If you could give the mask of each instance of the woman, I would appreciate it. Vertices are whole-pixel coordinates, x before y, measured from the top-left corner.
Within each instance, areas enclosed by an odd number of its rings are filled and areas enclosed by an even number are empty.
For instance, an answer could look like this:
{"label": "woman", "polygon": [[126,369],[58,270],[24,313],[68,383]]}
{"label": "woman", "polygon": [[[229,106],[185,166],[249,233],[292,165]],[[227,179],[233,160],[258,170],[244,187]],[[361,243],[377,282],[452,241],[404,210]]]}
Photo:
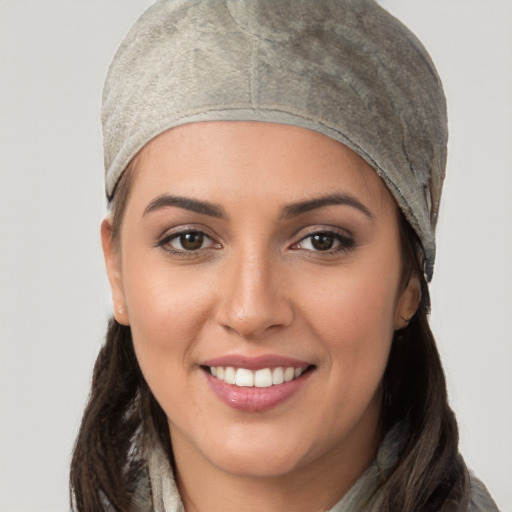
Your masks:
{"label": "woman", "polygon": [[92,391],[74,452],[71,481],[75,509],[195,511],[286,510],[378,511],[497,510],[482,484],[470,475],[457,449],[457,424],[447,402],[443,373],[427,319],[429,304],[427,282],[432,276],[435,253],[434,235],[446,157],[446,109],[440,81],[427,52],[409,31],[372,1],[162,0],[146,12],[130,32],[113,61],[105,87],[103,113],[107,194],[111,213],[102,225],[102,239],[115,313],[96,364]]}

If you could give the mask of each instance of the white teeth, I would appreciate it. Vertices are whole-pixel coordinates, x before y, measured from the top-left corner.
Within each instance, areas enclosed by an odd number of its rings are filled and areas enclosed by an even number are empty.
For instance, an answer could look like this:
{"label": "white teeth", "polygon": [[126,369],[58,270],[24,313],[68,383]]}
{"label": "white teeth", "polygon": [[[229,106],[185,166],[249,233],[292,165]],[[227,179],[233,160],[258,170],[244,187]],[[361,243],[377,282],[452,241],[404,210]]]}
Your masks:
{"label": "white teeth", "polygon": [[296,370],[292,367],[288,367],[284,372],[284,378],[285,382],[289,382],[289,381],[293,380],[295,371]]}
{"label": "white teeth", "polygon": [[252,387],[254,384],[254,373],[251,371],[243,368],[239,368],[236,372],[235,385],[242,387]]}
{"label": "white teeth", "polygon": [[272,371],[268,368],[257,370],[254,374],[254,386],[262,388],[264,387],[268,387],[272,386]]}
{"label": "white teeth", "polygon": [[279,367],[278,367],[273,370],[272,377],[272,384],[277,385],[282,384],[284,381],[284,372],[283,368]]}
{"label": "white teeth", "polygon": [[227,383],[241,387],[254,387],[263,388],[282,384],[285,382],[289,382],[301,376],[303,372],[302,368],[287,367],[265,368],[254,371],[244,368],[224,367],[218,366],[216,367],[210,367],[210,372],[212,376]]}
{"label": "white teeth", "polygon": [[224,372],[224,381],[229,384],[235,384],[236,380],[235,368],[231,367],[227,367]]}

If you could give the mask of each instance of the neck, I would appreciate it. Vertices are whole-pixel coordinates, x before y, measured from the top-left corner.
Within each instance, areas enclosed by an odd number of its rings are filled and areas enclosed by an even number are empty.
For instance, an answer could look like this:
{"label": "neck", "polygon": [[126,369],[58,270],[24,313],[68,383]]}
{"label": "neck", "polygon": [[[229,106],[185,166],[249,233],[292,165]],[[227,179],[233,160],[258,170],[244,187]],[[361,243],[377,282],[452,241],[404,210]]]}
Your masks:
{"label": "neck", "polygon": [[341,474],[336,470],[325,476],[317,471],[315,475],[311,475],[311,468],[305,468],[301,471],[296,471],[292,479],[290,475],[270,478],[258,478],[216,473],[215,475],[190,478],[180,471],[176,477],[181,497],[187,512],[204,512],[214,510],[222,510],[226,512],[246,512],[263,509],[267,512],[324,512],[334,506],[350,488],[367,467],[359,467],[355,473],[353,467],[350,474]]}

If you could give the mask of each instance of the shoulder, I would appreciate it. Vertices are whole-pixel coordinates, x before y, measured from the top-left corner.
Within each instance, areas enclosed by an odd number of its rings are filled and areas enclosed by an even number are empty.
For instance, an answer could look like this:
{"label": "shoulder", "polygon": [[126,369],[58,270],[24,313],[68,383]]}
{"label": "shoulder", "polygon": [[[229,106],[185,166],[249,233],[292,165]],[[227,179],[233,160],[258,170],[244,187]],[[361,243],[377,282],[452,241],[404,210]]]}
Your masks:
{"label": "shoulder", "polygon": [[468,512],[499,512],[497,505],[491,497],[487,489],[483,483],[470,472],[469,476],[470,478],[470,500],[468,510]]}

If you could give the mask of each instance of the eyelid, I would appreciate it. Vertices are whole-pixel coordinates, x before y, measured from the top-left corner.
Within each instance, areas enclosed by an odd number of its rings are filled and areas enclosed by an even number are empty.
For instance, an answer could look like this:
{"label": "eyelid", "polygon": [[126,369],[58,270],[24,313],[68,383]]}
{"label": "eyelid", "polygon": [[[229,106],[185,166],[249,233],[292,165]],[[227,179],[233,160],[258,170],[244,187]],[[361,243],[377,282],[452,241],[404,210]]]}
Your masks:
{"label": "eyelid", "polygon": [[[160,236],[154,246],[163,248],[166,252],[180,256],[187,257],[192,257],[211,249],[218,249],[222,248],[222,243],[218,241],[219,237],[212,234],[208,228],[192,224],[193,225],[182,225],[171,228],[167,230]],[[299,231],[294,237],[297,241],[289,247],[293,250],[302,250],[312,253],[329,255],[346,252],[354,248],[355,242],[352,234],[347,230],[333,226],[323,226],[319,225],[310,227]],[[169,246],[170,242],[189,233],[200,233],[211,242],[208,247],[202,247],[190,250],[173,248]],[[338,247],[331,249],[322,250],[318,249],[308,249],[299,246],[307,239],[320,234],[333,236],[336,239]]]}
{"label": "eyelid", "polygon": [[[355,245],[355,241],[353,235],[346,230],[331,226],[314,226],[298,234],[299,240],[290,246],[292,250],[303,250],[319,254],[335,254],[349,251],[353,249]],[[340,247],[333,249],[326,249],[326,251],[310,249],[305,249],[299,246],[303,241],[316,235],[320,235],[320,234],[333,236],[337,240],[340,245]]]}
{"label": "eyelid", "polygon": [[[183,226],[179,226],[167,230],[159,237],[155,246],[160,247],[171,254],[188,257],[196,255],[212,248],[218,249],[222,247],[221,243],[217,241],[217,237],[211,234],[210,231],[203,226],[191,225],[185,225]],[[212,242],[210,247],[202,247],[196,250],[177,249],[169,247],[170,248],[164,247],[172,241],[177,239],[181,236],[188,234],[189,233],[199,233]]]}

